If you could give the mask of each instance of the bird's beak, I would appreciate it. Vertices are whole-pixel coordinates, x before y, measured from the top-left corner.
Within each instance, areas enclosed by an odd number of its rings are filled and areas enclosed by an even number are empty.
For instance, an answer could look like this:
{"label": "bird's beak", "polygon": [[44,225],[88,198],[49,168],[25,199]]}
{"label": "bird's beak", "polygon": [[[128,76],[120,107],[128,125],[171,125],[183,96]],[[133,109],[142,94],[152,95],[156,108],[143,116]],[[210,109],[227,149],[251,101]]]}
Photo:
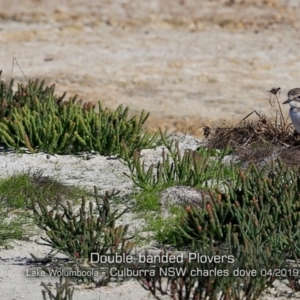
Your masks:
{"label": "bird's beak", "polygon": [[281,104],[287,104],[291,102],[293,100],[288,99]]}

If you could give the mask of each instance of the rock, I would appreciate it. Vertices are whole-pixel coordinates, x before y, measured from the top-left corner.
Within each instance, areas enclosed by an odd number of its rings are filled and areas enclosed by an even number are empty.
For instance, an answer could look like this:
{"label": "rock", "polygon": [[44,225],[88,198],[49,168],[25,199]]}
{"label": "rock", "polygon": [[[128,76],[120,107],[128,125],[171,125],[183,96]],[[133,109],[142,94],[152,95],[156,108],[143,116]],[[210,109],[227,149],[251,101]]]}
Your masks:
{"label": "rock", "polygon": [[160,199],[162,206],[163,213],[164,215],[168,214],[169,208],[174,205],[179,207],[192,206],[204,208],[207,203],[211,202],[209,194],[206,191],[190,187],[184,186],[176,186],[165,189],[161,194]]}

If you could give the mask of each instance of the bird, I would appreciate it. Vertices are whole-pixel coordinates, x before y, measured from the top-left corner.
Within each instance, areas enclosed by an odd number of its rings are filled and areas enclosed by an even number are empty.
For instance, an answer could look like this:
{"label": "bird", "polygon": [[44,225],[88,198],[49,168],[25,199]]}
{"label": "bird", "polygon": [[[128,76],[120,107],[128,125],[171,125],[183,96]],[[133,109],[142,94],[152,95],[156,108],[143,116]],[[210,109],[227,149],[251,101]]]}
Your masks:
{"label": "bird", "polygon": [[287,93],[288,98],[287,100],[282,103],[284,104],[289,104],[290,106],[289,115],[291,119],[293,125],[298,133],[300,133],[300,88],[295,88],[291,90]]}

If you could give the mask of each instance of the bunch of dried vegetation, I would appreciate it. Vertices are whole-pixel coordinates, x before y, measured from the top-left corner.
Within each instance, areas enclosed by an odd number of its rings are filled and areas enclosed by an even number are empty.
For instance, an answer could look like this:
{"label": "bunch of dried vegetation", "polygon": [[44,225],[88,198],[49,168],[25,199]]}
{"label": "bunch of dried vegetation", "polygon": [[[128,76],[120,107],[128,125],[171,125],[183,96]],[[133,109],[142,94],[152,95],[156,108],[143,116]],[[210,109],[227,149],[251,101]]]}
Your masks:
{"label": "bunch of dried vegetation", "polygon": [[[208,148],[213,149],[220,149],[233,148],[236,154],[242,162],[259,163],[274,159],[280,157],[286,165],[291,165],[300,164],[300,135],[294,129],[291,123],[284,117],[279,98],[280,88],[273,88],[269,91],[271,95],[269,99],[270,106],[273,108],[275,102],[278,107],[275,118],[269,117],[256,111],[251,112],[238,123],[234,125],[224,124],[213,129],[208,127],[204,127],[204,134],[208,142]],[[253,115],[257,117],[253,121]]]}

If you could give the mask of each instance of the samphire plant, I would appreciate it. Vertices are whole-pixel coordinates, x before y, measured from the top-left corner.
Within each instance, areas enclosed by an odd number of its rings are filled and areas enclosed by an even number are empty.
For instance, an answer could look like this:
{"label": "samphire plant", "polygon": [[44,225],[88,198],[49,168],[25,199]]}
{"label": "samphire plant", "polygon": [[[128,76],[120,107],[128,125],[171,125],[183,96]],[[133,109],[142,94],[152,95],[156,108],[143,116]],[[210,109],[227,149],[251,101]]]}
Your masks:
{"label": "samphire plant", "polygon": [[200,187],[208,180],[212,179],[216,181],[216,185],[225,180],[230,180],[234,181],[236,176],[236,170],[232,163],[231,165],[226,165],[222,162],[224,157],[228,151],[228,149],[223,150],[219,156],[211,157],[211,150],[185,150],[184,152],[180,150],[178,142],[167,140],[165,135],[161,130],[160,132],[163,144],[165,147],[162,151],[161,160],[155,164],[152,163],[148,168],[141,157],[141,153],[139,150],[135,150],[132,160],[129,155],[125,156],[128,167],[130,171],[130,174],[125,173],[126,176],[132,179],[135,185],[145,190],[151,190],[166,186],[177,185],[197,186]]}
{"label": "samphire plant", "polygon": [[[104,255],[125,254],[131,251],[134,245],[130,241],[134,236],[128,236],[128,225],[122,225],[116,226],[116,220],[120,218],[128,209],[124,209],[121,213],[117,209],[111,212],[110,203],[110,199],[119,193],[114,191],[110,193],[106,192],[105,195],[99,195],[96,186],[93,193],[94,201],[87,202],[83,195],[79,210],[73,209],[71,201],[64,202],[57,197],[56,204],[49,208],[45,202],[38,199],[32,199],[33,205],[33,210],[36,224],[45,231],[47,238],[42,237],[43,242],[37,243],[48,246],[69,257],[70,261],[64,268],[69,267],[68,274],[76,274],[73,277],[79,281],[94,283],[97,287],[107,283],[110,279],[109,268],[107,268],[112,266],[99,263],[91,264],[91,254]],[[75,270],[85,271],[82,276]],[[118,264],[117,268],[122,268],[123,264]],[[101,271],[102,276],[93,276],[100,274]],[[85,272],[90,271],[90,273]]]}
{"label": "samphire plant", "polygon": [[[278,252],[276,248],[276,237],[273,233],[264,244],[258,244],[248,239],[246,244],[242,245],[239,241],[235,233],[229,232],[223,248],[214,246],[214,241],[210,240],[204,247],[195,247],[192,252],[186,253],[184,261],[163,263],[159,262],[152,264],[148,263],[142,266],[147,270],[152,270],[152,274],[149,272],[141,275],[139,281],[141,285],[159,299],[159,295],[167,295],[173,300],[206,299],[212,300],[219,299],[242,299],[253,300],[257,299],[266,288],[271,286],[276,278],[275,273],[268,271],[279,269],[283,267],[286,261],[286,256],[282,253]],[[136,268],[142,267],[137,264]],[[173,253],[169,253],[169,258],[172,254]]]}
{"label": "samphire plant", "polygon": [[260,243],[264,243],[270,235],[276,233],[277,238],[276,240],[278,251],[284,251],[291,250],[299,256],[300,254],[300,185],[300,167],[295,167],[291,168],[286,166],[279,160],[271,164],[266,164],[264,168],[259,170],[255,165],[251,165],[248,169],[244,171],[240,170],[236,181],[228,185],[228,192],[221,194],[211,191],[210,194],[211,201],[206,204],[206,209],[201,209],[196,207],[186,207],[187,214],[177,229],[186,237],[186,242],[197,241],[197,243],[204,244],[211,238],[218,242],[224,242],[228,234],[228,230],[234,232],[242,244],[246,243],[247,239]]}
{"label": "samphire plant", "polygon": [[[262,292],[276,279],[288,279],[290,287],[297,291],[299,276],[294,276],[292,271],[299,270],[298,260],[300,253],[300,201],[299,197],[300,181],[300,166],[290,167],[286,166],[279,159],[260,168],[252,164],[245,170],[236,168],[236,180],[227,183],[227,189],[223,193],[216,189],[209,190],[210,198],[203,207],[197,206],[197,202],[192,205],[186,207],[186,215],[174,225],[174,235],[178,237],[172,245],[178,248],[184,247],[207,257],[216,257],[216,255],[234,255],[234,264],[229,263],[224,265],[217,262],[201,263],[186,261],[181,264],[170,265],[158,264],[150,264],[146,267],[156,271],[155,276],[141,276],[140,281],[143,287],[151,291],[152,295],[167,294],[173,299],[257,299]],[[160,272],[161,268],[168,270],[169,266],[171,271],[184,270],[184,274],[180,273],[170,273],[165,280]],[[220,270],[229,270],[229,276],[216,276],[213,270]],[[239,273],[230,273],[237,269],[247,271],[243,276]],[[212,270],[213,275],[202,275],[204,270]],[[294,263],[292,268],[287,259],[292,259]]]}
{"label": "samphire plant", "polygon": [[56,283],[56,295],[54,295],[54,294],[48,286],[43,282],[41,283],[44,288],[44,290],[42,290],[43,300],[48,300],[46,299],[53,300],[72,300],[73,298],[74,291],[74,287],[71,287],[70,284],[70,280],[67,278],[65,278],[65,282],[63,284],[63,278],[61,275],[59,283]]}
{"label": "samphire plant", "polygon": [[50,153],[76,153],[84,151],[96,151],[103,155],[115,155],[124,156],[124,146],[130,156],[135,149],[140,149],[152,147],[158,142],[158,134],[143,133],[142,127],[150,114],[144,111],[138,116],[128,118],[128,107],[124,109],[121,105],[114,111],[102,107],[101,101],[96,105],[89,102],[82,105],[82,100],[77,101],[77,95],[64,102],[65,93],[61,96],[55,95],[55,85],[45,86],[43,81],[29,81],[27,85],[18,84],[17,91],[13,92],[13,80],[8,84],[0,80],[0,142],[13,149],[19,149],[25,147],[31,152],[44,151]]}

